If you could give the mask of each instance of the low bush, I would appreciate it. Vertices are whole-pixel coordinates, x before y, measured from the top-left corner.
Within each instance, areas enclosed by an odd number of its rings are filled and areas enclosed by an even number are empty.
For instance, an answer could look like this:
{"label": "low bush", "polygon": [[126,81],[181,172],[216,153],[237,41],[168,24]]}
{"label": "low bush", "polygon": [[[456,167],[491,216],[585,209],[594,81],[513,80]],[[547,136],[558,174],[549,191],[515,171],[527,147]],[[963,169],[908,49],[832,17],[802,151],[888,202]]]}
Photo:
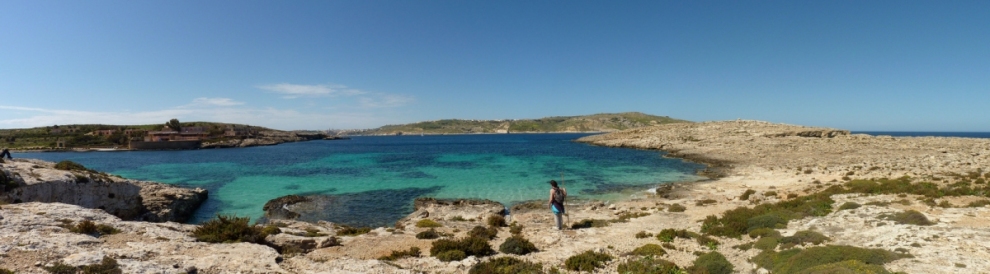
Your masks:
{"label": "low bush", "polygon": [[281,229],[275,224],[268,224],[262,228],[261,233],[264,235],[274,235],[282,233]]}
{"label": "low bush", "polygon": [[475,265],[469,270],[468,274],[540,274],[544,273],[542,264],[534,263],[511,257],[503,256],[484,262],[479,263]]}
{"label": "low bush", "polygon": [[668,208],[668,212],[682,212],[686,211],[686,207],[682,205],[676,203],[671,205]]}
{"label": "low bush", "polygon": [[990,200],[981,199],[981,200],[974,201],[969,203],[966,207],[983,207],[989,205],[990,205]]}
{"label": "low bush", "polygon": [[683,273],[683,270],[673,263],[665,260],[648,256],[640,258],[626,261],[618,265],[617,272],[625,274],[676,274]]}
{"label": "low bush", "polygon": [[749,231],[748,235],[752,238],[773,237],[779,237],[781,236],[780,232],[774,229],[768,228],[757,228],[759,229],[754,229]]}
{"label": "low bush", "polygon": [[636,238],[639,239],[651,237],[653,236],[653,234],[645,232],[646,231],[641,231],[636,234],[635,235]]}
{"label": "low bush", "polygon": [[784,244],[788,244],[803,245],[807,243],[820,244],[830,240],[828,237],[818,232],[807,230],[802,231],[798,231],[792,236],[785,237],[781,238],[780,243]]}
{"label": "low bush", "polygon": [[[335,233],[339,236],[351,236],[363,234],[369,232],[370,228],[364,230],[360,228],[355,228],[347,226],[340,226]],[[319,229],[310,227],[305,229],[305,233],[300,236],[309,237],[318,237],[327,236],[327,234],[321,232]],[[264,228],[261,230],[264,231]]]}
{"label": "low bush", "polygon": [[[456,240],[442,239],[433,242],[430,252],[432,254],[439,259],[443,261],[460,260],[469,256],[481,257],[491,255],[495,253],[486,239],[474,237],[468,237]],[[456,259],[459,255],[456,253],[450,253],[457,250],[463,257]]]}
{"label": "low bush", "polygon": [[657,235],[657,239],[663,242],[672,242],[676,238],[681,238],[690,239],[699,235],[693,232],[688,231],[683,229],[679,230],[672,229],[668,229],[664,229],[660,231]]}
{"label": "low bush", "polygon": [[862,206],[858,203],[854,202],[845,202],[847,203],[843,203],[838,209],[838,210],[842,210],[855,209],[859,208]]}
{"label": "low bush", "polygon": [[618,222],[622,222],[622,223],[626,222],[630,219],[642,217],[650,215],[650,213],[642,212],[638,212],[640,213],[623,213],[618,216],[617,219],[616,219],[609,221],[614,223]]}
{"label": "low bush", "polygon": [[118,264],[116,260],[105,255],[99,264],[88,265],[81,267],[82,273],[87,274],[119,274],[123,273]]}
{"label": "low bush", "polygon": [[753,245],[753,247],[762,250],[766,251],[767,250],[773,250],[778,246],[780,237],[770,236],[766,236],[768,237],[763,237],[756,241]]}
{"label": "low bush", "polygon": [[749,200],[749,199],[751,195],[756,193],[756,191],[751,189],[748,189],[738,198],[743,201]]}
{"label": "low bush", "polygon": [[439,223],[430,219],[423,219],[421,220],[416,222],[416,227],[423,228],[431,228],[439,227],[443,226]]}
{"label": "low bush", "polygon": [[16,273],[8,269],[2,268],[0,268],[0,274],[14,274]]}
{"label": "low bush", "polygon": [[437,231],[432,228],[431,229],[417,233],[415,236],[418,239],[436,239],[440,237],[440,235]]}
{"label": "low bush", "polygon": [[787,214],[782,212],[774,212],[760,215],[747,219],[747,231],[762,228],[785,228],[788,222]]}
{"label": "low bush", "polygon": [[455,216],[454,216],[449,219],[451,221],[467,221],[466,219],[459,215]]}
{"label": "low bush", "polygon": [[706,235],[699,235],[699,236],[695,238],[698,244],[702,246],[707,247],[711,250],[715,250],[720,244],[720,242],[713,238]]}
{"label": "low bush", "polygon": [[579,229],[597,227],[606,227],[609,225],[609,221],[605,220],[595,219],[584,219],[580,221],[573,223],[571,226],[572,229]]}
{"label": "low bush", "polygon": [[461,250],[449,250],[434,255],[434,258],[435,257],[441,261],[447,262],[452,261],[459,261],[464,259],[467,257],[466,253]]}
{"label": "low bush", "polygon": [[57,262],[51,266],[42,267],[44,270],[52,274],[75,274],[79,272],[79,268],[74,266],[65,264],[61,262]]}
{"label": "low bush", "polygon": [[766,197],[775,197],[777,196],[777,192],[775,191],[767,191],[762,194]]}
{"label": "low bush", "polygon": [[834,201],[829,196],[843,190],[838,186],[833,186],[821,192],[775,203],[760,204],[753,208],[741,207],[724,212],[723,217],[709,216],[703,222],[701,232],[712,235],[736,238],[752,230],[762,228],[773,228],[786,225],[789,220],[802,218],[810,216],[824,216],[831,212]]}
{"label": "low bush", "polygon": [[487,227],[480,226],[476,226],[468,232],[468,237],[476,237],[485,239],[489,240],[494,239],[497,235],[498,231],[496,227],[491,226]]}
{"label": "low bush", "polygon": [[699,273],[722,274],[731,274],[734,270],[734,266],[721,254],[717,252],[709,252],[701,255],[694,260],[693,264],[689,269],[689,273]]}
{"label": "low bush", "polygon": [[535,245],[526,239],[519,235],[515,235],[506,239],[499,247],[499,252],[511,254],[521,255],[525,255],[533,252],[537,252],[538,250]]}
{"label": "low bush", "polygon": [[489,226],[496,227],[505,227],[508,225],[507,224],[504,217],[500,215],[492,215],[487,218],[487,223]]}
{"label": "low bush", "polygon": [[121,231],[109,225],[103,224],[97,224],[89,220],[83,220],[74,226],[70,225],[63,226],[70,230],[70,232],[91,235],[98,237],[104,235],[118,234]]}
{"label": "low bush", "polygon": [[741,250],[746,251],[754,247],[754,242],[750,242],[748,243],[741,244],[739,245],[733,246],[733,248]]}
{"label": "low bush", "polygon": [[881,265],[874,265],[868,264],[855,260],[849,260],[845,261],[815,266],[801,271],[801,273],[814,274],[845,273],[859,273],[882,274],[889,274],[891,273]]}
{"label": "low bush", "polygon": [[64,160],[59,162],[55,165],[55,169],[70,171],[90,171],[90,170],[82,165],[72,161],[68,160]]}
{"label": "low bush", "polygon": [[510,233],[514,235],[522,234],[521,233],[524,226],[520,225],[515,222],[513,222],[510,226]]}
{"label": "low bush", "polygon": [[891,215],[890,214],[882,215],[881,218],[891,220],[899,224],[923,225],[924,226],[936,224],[931,221],[923,214],[915,210],[908,210],[903,212],[902,212]]}
{"label": "low bush", "polygon": [[717,202],[716,200],[712,199],[703,199],[705,200],[700,200],[696,201],[696,206],[705,206],[711,204],[716,204]]}
{"label": "low bush", "polygon": [[600,253],[589,250],[582,253],[572,256],[565,260],[565,268],[574,271],[586,271],[590,272],[599,267],[603,266],[605,262],[611,261],[614,257],[604,252]]}
{"label": "low bush", "polygon": [[419,247],[412,247],[408,250],[400,251],[392,251],[390,255],[378,258],[378,260],[388,261],[392,261],[403,258],[408,257],[419,257],[421,254]]}
{"label": "low bush", "polygon": [[202,242],[221,243],[234,243],[239,242],[264,243],[264,239],[266,235],[262,234],[262,229],[249,224],[250,218],[246,217],[238,217],[231,215],[217,215],[217,218],[209,220],[198,227],[193,232],[193,237]]}
{"label": "low bush", "polygon": [[868,249],[850,246],[822,246],[818,247],[813,247],[803,250],[798,248],[790,249],[779,252],[775,252],[771,250],[763,251],[751,260],[761,267],[769,270],[773,273],[798,273],[813,267],[852,260],[871,265],[880,265],[897,259],[909,257],[911,255],[899,254],[881,249]]}
{"label": "low bush", "polygon": [[659,245],[653,244],[646,244],[642,246],[635,249],[629,253],[630,255],[647,256],[654,256],[658,257],[666,255],[666,251]]}

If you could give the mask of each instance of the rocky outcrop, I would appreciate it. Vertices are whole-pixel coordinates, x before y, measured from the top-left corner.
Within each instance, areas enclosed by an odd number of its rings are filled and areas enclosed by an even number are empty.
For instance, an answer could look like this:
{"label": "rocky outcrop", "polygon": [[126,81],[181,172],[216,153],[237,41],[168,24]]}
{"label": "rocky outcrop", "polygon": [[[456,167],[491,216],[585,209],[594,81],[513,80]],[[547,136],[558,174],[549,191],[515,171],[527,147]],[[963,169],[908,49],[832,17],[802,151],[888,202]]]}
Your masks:
{"label": "rocky outcrop", "polygon": [[265,217],[273,219],[293,219],[298,218],[300,214],[289,209],[289,206],[302,202],[306,202],[311,201],[311,199],[297,195],[288,195],[267,201],[263,208],[265,213]]}
{"label": "rocky outcrop", "polygon": [[296,132],[274,131],[262,131],[254,135],[246,138],[238,139],[229,139],[218,141],[203,142],[200,148],[228,148],[241,147],[264,146],[275,145],[283,143],[313,140],[318,140],[327,136],[323,134],[316,134],[308,132]]}
{"label": "rocky outcrop", "polygon": [[125,220],[141,220],[157,222],[185,222],[207,197],[207,191],[201,188],[191,189],[158,183],[132,180],[84,169],[64,170],[56,169],[54,163],[32,159],[14,159],[2,165],[2,171],[16,187],[8,187],[0,198],[11,203],[34,202],[63,203],[103,210]]}

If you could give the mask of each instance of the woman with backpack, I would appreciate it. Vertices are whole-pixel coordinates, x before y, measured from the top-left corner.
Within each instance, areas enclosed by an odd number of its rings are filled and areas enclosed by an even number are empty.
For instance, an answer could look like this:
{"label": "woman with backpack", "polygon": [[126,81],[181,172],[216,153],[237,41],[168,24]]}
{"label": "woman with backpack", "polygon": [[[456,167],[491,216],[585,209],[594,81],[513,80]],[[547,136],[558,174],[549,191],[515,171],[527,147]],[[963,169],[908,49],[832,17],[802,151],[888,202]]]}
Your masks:
{"label": "woman with backpack", "polygon": [[556,219],[556,223],[558,230],[563,230],[562,215],[565,213],[564,202],[567,195],[566,189],[559,187],[556,181],[552,180],[549,182],[552,187],[550,191],[550,195],[549,202],[551,210],[554,214]]}

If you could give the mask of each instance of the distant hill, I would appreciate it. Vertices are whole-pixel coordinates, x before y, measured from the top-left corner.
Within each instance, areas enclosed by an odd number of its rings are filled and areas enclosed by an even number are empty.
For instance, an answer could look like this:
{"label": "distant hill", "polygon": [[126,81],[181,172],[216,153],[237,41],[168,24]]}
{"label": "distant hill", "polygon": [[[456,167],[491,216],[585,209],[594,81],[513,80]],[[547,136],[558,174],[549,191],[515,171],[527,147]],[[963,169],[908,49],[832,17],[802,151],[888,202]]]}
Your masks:
{"label": "distant hill", "polygon": [[471,120],[449,119],[421,122],[399,125],[388,125],[374,129],[347,132],[348,135],[392,135],[415,134],[462,134],[485,133],[536,133],[559,132],[610,132],[645,126],[673,123],[691,122],[689,121],[671,118],[667,116],[657,116],[634,112],[611,114],[598,114],[579,116],[559,116],[536,119],[502,120]]}
{"label": "distant hill", "polygon": [[[0,129],[0,146],[15,149],[38,150],[47,150],[55,148],[60,141],[65,149],[113,147],[127,148],[130,140],[140,140],[150,131],[158,131],[163,130],[165,124],[136,125],[72,124],[74,125],[58,125],[20,129]],[[282,132],[262,127],[238,124],[207,122],[183,122],[179,124],[183,128],[196,128],[201,131],[205,138],[223,140],[226,131],[232,128],[236,128],[244,132],[258,133],[263,132]]]}

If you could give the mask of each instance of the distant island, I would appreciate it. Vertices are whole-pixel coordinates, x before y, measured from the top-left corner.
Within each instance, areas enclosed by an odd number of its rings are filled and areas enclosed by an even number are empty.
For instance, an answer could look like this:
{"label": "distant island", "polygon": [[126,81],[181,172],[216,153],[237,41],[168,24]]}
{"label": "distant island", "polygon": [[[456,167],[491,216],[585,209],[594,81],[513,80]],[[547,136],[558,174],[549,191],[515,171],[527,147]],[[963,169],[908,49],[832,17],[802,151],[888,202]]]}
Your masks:
{"label": "distant island", "polygon": [[49,151],[80,150],[96,150],[100,151],[121,150],[149,150],[215,148],[257,146],[327,138],[323,131],[283,131],[248,125],[210,122],[196,122],[182,123],[174,118],[162,125],[105,125],[97,124],[75,125],[57,125],[24,129],[0,129],[0,146],[16,150]]}
{"label": "distant island", "polygon": [[473,120],[451,119],[428,121],[399,125],[388,125],[373,129],[361,130],[337,131],[331,134],[350,135],[404,135],[435,134],[455,134],[542,133],[579,132],[611,132],[641,127],[673,123],[691,123],[689,121],[672,118],[665,116],[658,116],[635,112],[627,112],[623,113],[608,113],[578,116],[558,116],[535,119],[493,120]]}

